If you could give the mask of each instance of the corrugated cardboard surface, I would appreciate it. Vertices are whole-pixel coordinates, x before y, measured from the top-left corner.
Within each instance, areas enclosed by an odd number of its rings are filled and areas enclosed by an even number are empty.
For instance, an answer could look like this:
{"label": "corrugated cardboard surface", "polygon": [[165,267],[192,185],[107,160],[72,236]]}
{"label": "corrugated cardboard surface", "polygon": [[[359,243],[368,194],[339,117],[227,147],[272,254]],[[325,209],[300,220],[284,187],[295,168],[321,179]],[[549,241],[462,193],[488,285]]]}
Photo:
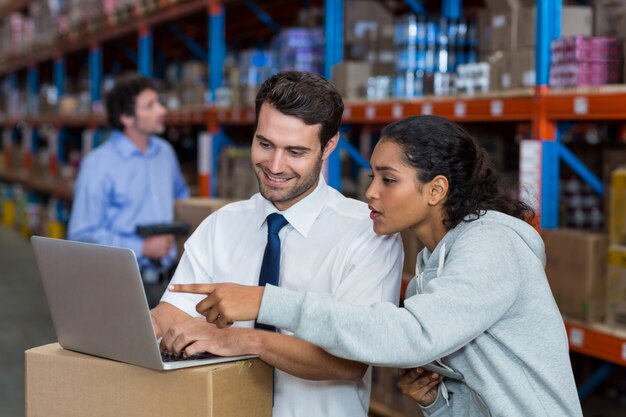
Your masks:
{"label": "corrugated cardboard surface", "polygon": [[623,39],[626,37],[626,2],[622,0],[593,0],[594,9],[595,23],[594,34],[597,36],[614,36]]}
{"label": "corrugated cardboard surface", "polygon": [[607,312],[607,323],[611,325],[626,328],[626,246],[618,245],[611,245],[609,249],[608,264],[607,293],[607,301],[608,305]]}
{"label": "corrugated cardboard surface", "polygon": [[161,372],[69,351],[54,343],[25,351],[26,377],[26,417],[80,417],[129,416],[138,417],[173,416],[198,417],[272,416],[272,368],[258,360],[250,360]]}
{"label": "corrugated cardboard surface", "polygon": [[[591,7],[585,6],[571,6],[563,5],[562,10],[561,37],[565,37],[577,35],[590,36],[593,34],[593,11]],[[519,46],[523,48],[528,48],[536,46],[536,6],[530,7],[522,7],[519,12],[520,16],[518,30],[518,38]]]}
{"label": "corrugated cardboard surface", "polygon": [[187,239],[205,218],[225,205],[235,201],[235,199],[213,198],[190,198],[175,201],[174,214],[175,220],[182,221],[189,223],[191,227],[189,235],[177,238],[178,256],[179,258],[183,255],[184,243]]}
{"label": "corrugated cardboard surface", "polygon": [[610,197],[609,237],[610,244],[626,244],[626,168],[622,167],[614,170],[611,175]]}
{"label": "corrugated cardboard surface", "polygon": [[608,239],[605,234],[593,233],[570,229],[545,230],[543,234],[547,259],[546,274],[556,301],[562,314],[567,317],[594,322],[604,320],[606,309],[606,290]]}

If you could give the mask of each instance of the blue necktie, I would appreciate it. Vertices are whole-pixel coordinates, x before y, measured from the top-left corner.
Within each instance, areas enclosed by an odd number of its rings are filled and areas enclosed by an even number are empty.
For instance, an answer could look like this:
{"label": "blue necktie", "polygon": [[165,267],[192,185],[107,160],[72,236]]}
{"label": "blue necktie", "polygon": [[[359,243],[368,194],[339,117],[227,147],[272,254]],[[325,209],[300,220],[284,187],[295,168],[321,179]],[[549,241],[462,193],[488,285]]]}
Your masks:
{"label": "blue necktie", "polygon": [[[267,242],[263,258],[259,279],[259,285],[264,287],[267,283],[278,287],[279,282],[280,262],[280,257],[281,245],[278,233],[288,222],[283,216],[277,213],[273,213],[267,216],[268,235]],[[276,331],[275,327],[256,323],[255,328],[271,331]]]}

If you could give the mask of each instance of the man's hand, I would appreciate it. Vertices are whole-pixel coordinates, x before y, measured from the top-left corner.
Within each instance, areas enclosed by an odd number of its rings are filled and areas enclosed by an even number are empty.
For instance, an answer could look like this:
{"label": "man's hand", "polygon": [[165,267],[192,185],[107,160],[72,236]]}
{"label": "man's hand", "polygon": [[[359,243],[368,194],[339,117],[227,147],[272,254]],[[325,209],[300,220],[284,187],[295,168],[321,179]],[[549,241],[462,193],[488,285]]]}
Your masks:
{"label": "man's hand", "polygon": [[157,339],[158,339],[163,336],[163,332],[160,326],[156,317],[152,313],[150,313],[152,324],[153,330],[155,334]]}
{"label": "man's hand", "polygon": [[168,290],[175,292],[184,292],[198,294],[204,294],[208,296],[196,306],[196,311],[205,316],[207,322],[216,324],[218,328],[224,328],[229,326],[236,321],[244,321],[257,319],[263,294],[264,287],[252,286],[247,286],[229,283],[222,283],[220,284],[183,284],[169,285]]}
{"label": "man's hand", "polygon": [[403,394],[410,397],[424,407],[431,405],[436,400],[438,392],[438,386],[443,379],[442,375],[421,369],[420,367],[411,369],[399,369],[399,378],[397,384]]}
{"label": "man's hand", "polygon": [[161,349],[168,352],[177,353],[183,352],[187,357],[202,352],[207,352],[222,356],[235,356],[247,354],[259,354],[254,347],[255,343],[254,331],[250,329],[230,328],[221,330],[217,328],[212,324],[208,323],[202,318],[194,318],[173,326],[166,332],[161,341]]}
{"label": "man's hand", "polygon": [[175,241],[175,236],[171,234],[167,234],[165,235],[158,235],[149,237],[144,239],[143,247],[142,251],[142,255],[150,259],[160,259],[166,256],[169,252],[171,248]]}

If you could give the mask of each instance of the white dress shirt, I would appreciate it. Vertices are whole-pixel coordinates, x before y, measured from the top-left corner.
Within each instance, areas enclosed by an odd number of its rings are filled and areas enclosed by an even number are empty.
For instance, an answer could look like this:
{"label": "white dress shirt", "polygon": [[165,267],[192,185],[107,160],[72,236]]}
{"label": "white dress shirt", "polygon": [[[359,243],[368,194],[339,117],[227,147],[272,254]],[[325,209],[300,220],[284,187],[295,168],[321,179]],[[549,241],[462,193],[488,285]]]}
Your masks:
{"label": "white dress shirt", "polygon": [[[362,202],[345,197],[330,187],[320,178],[319,184],[311,194],[281,213],[290,222],[278,232],[281,241],[280,286],[298,291],[307,291],[331,294],[334,300],[359,305],[368,305],[381,301],[398,302],[403,254],[400,236],[379,236],[374,233],[367,206]],[[235,282],[246,285],[257,285],[267,238],[266,216],[277,211],[275,206],[257,193],[248,200],[229,204],[206,218],[185,244],[182,258],[171,283],[202,283]],[[371,379],[370,370],[360,381],[308,381],[276,369],[273,415],[277,417],[330,416],[367,416]],[[198,316],[194,306],[205,296],[166,292],[162,299],[193,316]],[[236,324],[243,327],[253,327],[253,321]]]}

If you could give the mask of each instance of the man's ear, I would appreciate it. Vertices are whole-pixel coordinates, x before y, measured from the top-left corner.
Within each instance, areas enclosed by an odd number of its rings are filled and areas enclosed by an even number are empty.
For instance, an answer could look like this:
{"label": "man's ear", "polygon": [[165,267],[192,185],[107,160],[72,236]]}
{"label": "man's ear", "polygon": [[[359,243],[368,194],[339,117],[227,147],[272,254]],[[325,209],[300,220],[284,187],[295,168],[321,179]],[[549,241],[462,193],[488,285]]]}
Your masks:
{"label": "man's ear", "polygon": [[430,205],[437,205],[444,201],[447,195],[449,188],[449,184],[448,180],[445,176],[441,175],[437,175],[434,179],[430,181],[429,186],[429,190],[428,201]]}
{"label": "man's ear", "polygon": [[337,132],[327,143],[324,149],[323,150],[322,156],[322,160],[326,160],[335,149],[337,147],[339,138],[339,132]]}
{"label": "man's ear", "polygon": [[130,127],[134,124],[134,120],[135,120],[134,116],[129,115],[125,114],[121,114],[120,117],[120,121],[122,125],[123,125],[125,129]]}

